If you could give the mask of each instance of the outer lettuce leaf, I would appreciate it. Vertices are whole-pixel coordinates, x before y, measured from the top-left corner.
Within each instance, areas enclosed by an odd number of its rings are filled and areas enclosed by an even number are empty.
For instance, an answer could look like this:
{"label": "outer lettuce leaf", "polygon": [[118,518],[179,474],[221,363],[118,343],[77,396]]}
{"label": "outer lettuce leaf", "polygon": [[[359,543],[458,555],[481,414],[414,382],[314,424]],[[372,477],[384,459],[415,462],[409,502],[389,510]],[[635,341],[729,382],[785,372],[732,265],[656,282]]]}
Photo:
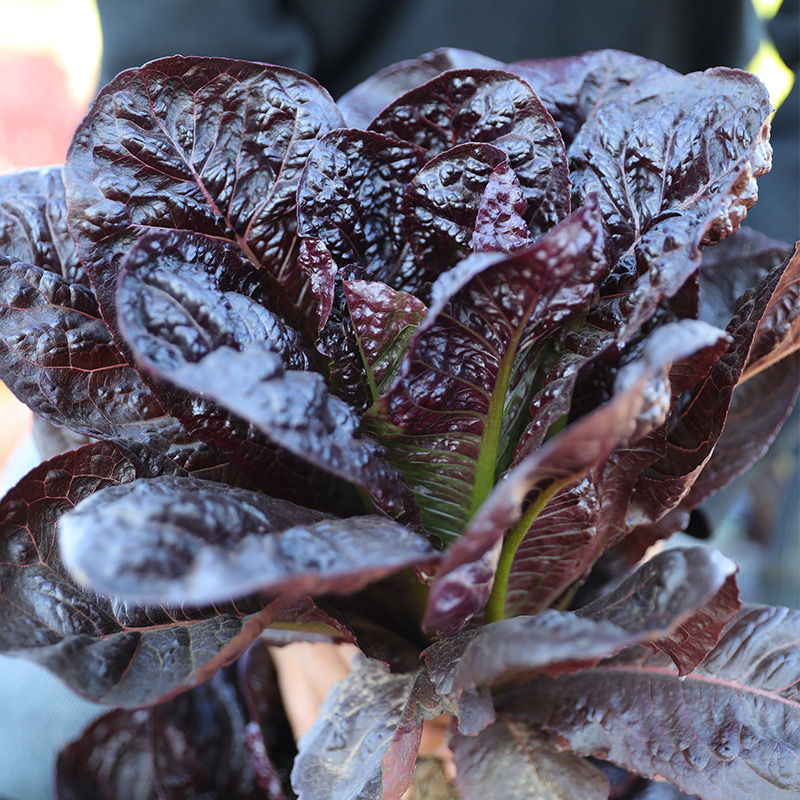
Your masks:
{"label": "outer lettuce leaf", "polygon": [[59,520],[61,558],[72,574],[101,594],[145,602],[208,604],[256,593],[298,599],[305,596],[356,592],[364,585],[410,565],[431,563],[437,555],[425,538],[384,517],[375,515],[337,519],[263,494],[187,477],[162,476],[96,492]]}
{"label": "outer lettuce leaf", "polygon": [[279,287],[297,284],[293,274],[288,281],[285,272],[293,269],[296,246],[296,189],[301,169],[314,143],[327,131],[342,126],[342,116],[326,91],[306,75],[287,68],[220,58],[186,58],[177,56],[158,60],[120,74],[101,91],[75,135],[65,166],[69,225],[107,321],[115,319],[113,300],[121,260],[139,235],[153,228],[185,229],[235,243],[249,260],[274,278],[275,296],[290,310],[294,297]]}
{"label": "outer lettuce leaf", "polygon": [[444,152],[459,144],[474,142],[490,144],[506,153],[511,167],[518,177],[528,204],[526,219],[535,235],[540,235],[566,216],[570,209],[569,200],[570,183],[562,139],[550,115],[527,83],[508,73],[498,70],[465,69],[448,71],[401,96],[382,111],[369,126],[370,130],[422,147],[431,157]]}
{"label": "outer lettuce leaf", "polygon": [[292,784],[300,800],[343,800],[357,797],[363,800],[400,800],[410,785],[422,733],[422,721],[439,715],[442,710],[433,687],[424,672],[392,675],[375,661],[362,661],[350,676],[334,686],[321,708],[319,718],[298,743],[299,753],[292,775]]}
{"label": "outer lettuce leaf", "polygon": [[371,412],[381,439],[388,444],[393,461],[400,466],[417,497],[427,530],[449,539],[457,535],[491,489],[495,479],[502,440],[516,420],[505,411],[508,399],[527,379],[525,358],[540,341],[569,315],[585,306],[594,293],[596,279],[604,272],[601,232],[592,205],[588,204],[532,245],[509,256],[475,255],[441,277],[434,287],[432,307],[410,340],[407,354],[386,395],[380,398]]}
{"label": "outer lettuce leaf", "polygon": [[178,800],[189,796],[223,800],[253,800],[267,796],[279,800],[291,797],[287,779],[294,748],[291,732],[278,692],[275,673],[265,646],[256,644],[239,663],[218,673],[210,682],[147,710],[116,710],[98,719],[76,740],[61,751],[56,767],[54,790],[57,800],[121,800],[132,797]]}
{"label": "outer lettuce leaf", "polygon": [[0,377],[18,398],[29,405],[35,413],[53,423],[93,436],[144,441],[161,440],[167,446],[171,438],[180,436],[182,431],[176,420],[167,417],[152,393],[115,347],[90,289],[71,282],[52,271],[0,256]]}
{"label": "outer lettuce leaf", "polygon": [[754,76],[734,70],[720,69],[684,76],[671,73],[638,82],[599,103],[568,149],[575,207],[580,206],[589,193],[598,192],[610,241],[611,259],[609,276],[601,288],[601,300],[593,307],[583,326],[566,337],[562,353],[530,406],[533,419],[519,445],[517,460],[539,447],[552,423],[569,411],[572,392],[579,370],[607,351],[630,341],[654,313],[662,299],[673,297],[698,268],[702,246],[715,243],[736,230],[757,195],[756,178],[770,169],[771,150],[768,143],[770,105],[765,89]]}
{"label": "outer lettuce leaf", "polygon": [[65,192],[60,165],[27,170],[0,176],[0,254],[58,274],[70,283],[77,283],[89,287],[89,282],[78,257],[75,245],[67,229]]}
{"label": "outer lettuce leaf", "polygon": [[567,146],[571,144],[581,127],[594,116],[598,107],[633,84],[678,74],[661,64],[626,52],[611,50],[591,51],[578,56],[544,59],[526,59],[504,65],[505,69],[518,75],[530,83],[556,122]]}
{"label": "outer lettuce leaf", "polygon": [[606,800],[609,796],[609,783],[601,771],[584,759],[556,747],[547,735],[522,721],[503,717],[476,737],[466,737],[456,733],[450,740],[457,772],[455,782],[462,800],[483,800],[488,797],[501,797],[505,800],[527,800],[532,797],[542,800],[561,800],[566,797],[583,798],[587,800]]}
{"label": "outer lettuce leaf", "polygon": [[[543,447],[519,463],[500,481],[469,523],[463,535],[444,555],[431,590],[425,621],[427,627],[449,632],[462,628],[471,616],[482,609],[491,591],[503,536],[521,518],[524,501],[535,490],[538,495],[562,487],[569,489],[591,471],[603,466],[615,449],[629,447],[663,422],[673,400],[669,377],[672,365],[703,351],[715,352],[724,336],[721,331],[698,321],[688,320],[659,328],[650,339],[640,358],[630,363],[618,375],[613,396],[608,402],[570,424]],[[560,585],[552,589],[553,600],[588,569],[609,543],[609,539],[591,534],[582,537],[577,547],[570,537],[560,537],[557,527],[553,532],[555,541],[545,539],[540,557],[557,552],[568,561],[569,576],[560,576]],[[537,535],[533,519],[529,526],[524,535]]]}
{"label": "outer lettuce leaf", "polygon": [[485,625],[471,638],[455,670],[452,684],[455,693],[490,684],[518,683],[542,672],[554,675],[590,666],[634,644],[648,642],[670,654],[682,675],[691,672],[715,646],[723,629],[740,608],[735,580],[736,565],[718,552],[698,547],[664,553],[647,562],[612,592],[575,612],[563,612],[549,609],[536,616],[520,616]]}
{"label": "outer lettuce leaf", "polygon": [[139,606],[102,598],[79,589],[62,564],[56,541],[56,525],[60,516],[96,490],[163,473],[186,474],[158,454],[123,452],[118,446],[102,441],[61,455],[32,470],[3,500],[0,509],[0,647],[6,654],[29,659],[54,672],[74,690],[96,702],[131,707],[153,703],[210,679],[219,669],[243,654],[263,629],[282,614],[292,620],[294,611],[290,604],[248,598],[238,603],[202,609],[189,607]]}
{"label": "outer lettuce leaf", "polygon": [[475,52],[456,48],[439,48],[424,54],[417,58],[399,62],[382,69],[344,94],[337,102],[350,128],[366,128],[371,120],[386,106],[406,92],[426,82],[447,70],[472,68],[493,69],[500,67],[502,62]]}
{"label": "outer lettuce leaf", "polygon": [[757,797],[769,800],[789,797],[796,790],[800,757],[800,696],[798,692],[800,613],[781,608],[750,606],[743,609],[727,628],[716,648],[693,673],[681,679],[666,655],[639,645],[584,671],[554,678],[542,676],[506,696],[500,704],[510,713],[551,730],[579,754],[603,757],[645,776],[666,778],[684,791],[697,793],[706,800],[734,800]]}
{"label": "outer lettuce leaf", "polygon": [[576,611],[579,617],[611,622],[629,632],[653,631],[646,636],[659,649],[669,654],[681,675],[689,674],[701,663],[717,643],[724,628],[741,607],[735,577],[739,566],[713,549],[696,547],[685,549],[672,549],[654,556],[609,593]]}

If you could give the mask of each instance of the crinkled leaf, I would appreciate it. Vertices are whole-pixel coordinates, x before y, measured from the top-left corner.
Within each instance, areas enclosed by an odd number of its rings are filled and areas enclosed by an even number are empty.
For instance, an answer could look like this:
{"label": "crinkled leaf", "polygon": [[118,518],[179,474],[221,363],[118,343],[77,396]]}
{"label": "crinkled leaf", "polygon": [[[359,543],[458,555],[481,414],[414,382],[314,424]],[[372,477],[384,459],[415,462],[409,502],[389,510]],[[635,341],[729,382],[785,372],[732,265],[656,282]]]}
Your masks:
{"label": "crinkled leaf", "polygon": [[570,208],[570,183],[563,143],[553,120],[528,83],[509,73],[499,70],[465,69],[448,71],[403,95],[386,107],[370,124],[368,129],[421,147],[431,156],[443,153],[459,143],[475,142],[491,144],[506,153],[511,167],[518,178],[528,205],[525,217],[535,235],[540,235],[566,216]]}
{"label": "crinkled leaf", "polygon": [[[134,796],[143,800],[178,800],[189,796],[223,800],[254,800],[270,790],[270,797],[279,800],[287,797],[275,767],[266,754],[253,752],[252,743],[279,728],[292,738],[277,692],[273,692],[270,704],[257,708],[251,700],[266,697],[262,687],[256,695],[250,691],[253,681],[263,684],[276,678],[264,646],[257,647],[258,653],[252,653],[245,668],[230,667],[220,672],[208,683],[150,709],[113,711],[93,723],[80,738],[63,749],[58,757],[55,776],[55,797],[60,800],[120,800]],[[255,664],[268,670],[261,676],[251,675]]]}
{"label": "crinkled leaf", "polygon": [[313,145],[325,132],[342,125],[342,116],[326,91],[310,77],[289,68],[220,58],[174,57],[157,60],[120,74],[101,91],[75,135],[65,164],[69,223],[83,263],[92,280],[106,319],[114,319],[113,297],[121,260],[137,237],[151,228],[185,229],[235,243],[252,263],[263,267],[279,284],[291,266],[296,245],[296,189],[301,169]]}
{"label": "crinkled leaf", "polygon": [[419,272],[408,249],[403,228],[402,200],[406,186],[427,160],[425,151],[414,145],[369,132],[351,129],[342,129],[327,134],[314,149],[306,162],[297,193],[299,231],[304,236],[317,237],[326,245],[339,268],[356,264],[371,276],[396,288],[412,291],[421,283]]}
{"label": "crinkled leaf", "polygon": [[682,678],[666,655],[642,646],[631,648],[591,668],[555,678],[543,676],[508,694],[502,701],[505,711],[553,731],[578,753],[605,758],[645,776],[666,778],[684,791],[698,794],[706,800],[736,800],[757,797],[766,800],[788,798],[800,788],[800,612],[774,607],[746,606],[727,628],[716,648],[693,673]]}
{"label": "crinkled leaf", "polygon": [[51,670],[77,692],[97,702],[126,706],[149,704],[209,679],[218,669],[238,657],[283,608],[278,602],[271,605],[249,598],[237,604],[201,609],[188,607],[139,606],[102,598],[79,589],[62,564],[56,541],[56,525],[60,516],[97,490],[166,472],[183,473],[162,456],[124,451],[109,442],[99,442],[63,454],[35,468],[7,494],[0,505],[0,646],[4,653],[31,660]]}
{"label": "crinkled leaf", "polygon": [[399,800],[410,785],[422,731],[422,720],[440,715],[438,700],[425,672],[393,675],[377,662],[364,660],[358,664],[352,674],[334,686],[321,708],[319,718],[298,743],[299,752],[292,775],[292,784],[300,800],[335,800],[358,797],[364,800]]}
{"label": "crinkled leaf", "polygon": [[[515,523],[527,526],[523,535],[537,540],[524,552],[521,570],[532,561],[535,572],[548,574],[551,561],[565,561],[566,571],[559,566],[559,585],[547,587],[551,603],[592,565],[608,544],[608,538],[594,535],[591,496],[593,477],[571,497],[561,498],[568,523],[564,528],[558,518],[547,518],[537,530],[538,519],[519,521],[524,501],[535,488],[540,493],[576,484],[588,471],[603,466],[615,448],[627,447],[663,422],[673,400],[668,376],[672,365],[705,350],[717,351],[724,337],[721,331],[699,321],[687,320],[659,328],[650,338],[640,358],[627,365],[617,376],[614,394],[608,402],[575,421],[541,448],[515,466],[495,488],[469,523],[462,537],[446,551],[431,590],[425,624],[431,629],[455,631],[486,604],[497,564],[497,549],[506,531]],[[569,525],[576,521],[588,530],[577,530],[577,543]],[[539,551],[531,556],[531,547]],[[639,473],[634,471],[631,484]]]}
{"label": "crinkled leaf", "polygon": [[[247,472],[267,485],[269,493],[320,507],[328,497],[334,510],[353,507],[352,491],[341,490],[341,481],[350,481],[372,492],[381,507],[413,511],[413,500],[397,474],[382,457],[379,445],[361,434],[355,413],[341,400],[328,393],[321,375],[306,371],[311,361],[296,332],[257,301],[264,298],[256,274],[229,244],[210,243],[206,237],[180,232],[153,232],[141,238],[126,258],[118,296],[119,324],[142,371],[169,410],[197,436],[220,448]],[[336,485],[321,473],[339,478],[339,499],[335,497]],[[308,496],[308,481],[316,490]]]}
{"label": "crinkled leaf", "polygon": [[630,53],[612,50],[601,50],[588,52],[578,56],[542,59],[526,59],[506,64],[503,68],[520,76],[532,86],[556,122],[568,147],[580,129],[587,120],[591,119],[599,106],[632,85],[656,78],[678,74],[658,62],[652,61]]}
{"label": "crinkled leaf", "polygon": [[317,318],[317,332],[322,331],[325,327],[333,307],[335,295],[335,279],[338,272],[338,268],[329,250],[320,239],[313,237],[304,237],[301,241],[297,262],[298,266],[308,277],[309,293],[314,299]]}
{"label": "crinkled leaf", "polygon": [[225,346],[241,350],[254,343],[259,343],[280,355],[287,368],[300,370],[314,368],[299,334],[271,310],[269,287],[264,285],[264,275],[231,244],[191,232],[163,230],[150,232],[140,237],[125,258],[118,289],[117,302],[120,326],[126,334],[131,330],[137,337],[129,342],[138,358],[164,366],[177,366],[186,361],[195,362],[219,347]]}
{"label": "crinkled leaf", "polygon": [[609,793],[608,781],[599,769],[580,757],[557,748],[544,733],[522,721],[503,717],[475,737],[468,737],[458,734],[451,737],[450,743],[456,767],[456,785],[462,800],[484,800],[489,797],[501,797],[505,800],[528,800],[534,796],[538,800],[562,800],[567,797],[582,798],[589,800],[607,800]]}
{"label": "crinkled leaf", "polygon": [[374,398],[386,391],[400,364],[411,336],[427,314],[427,308],[417,297],[405,292],[399,292],[378,281],[353,281],[344,281],[343,286],[349,314],[355,331]]}
{"label": "crinkled leaf", "polygon": [[[782,308],[782,300],[791,301],[793,294],[791,288],[782,299],[779,289],[794,286],[791,276],[800,264],[800,258],[794,258],[794,264],[788,262],[773,269],[754,288],[747,291],[739,300],[735,314],[726,329],[731,339],[728,349],[714,365],[706,379],[696,386],[683,398],[669,421],[669,430],[656,431],[647,444],[660,456],[637,481],[632,495],[628,518],[628,525],[655,523],[683,499],[711,456],[725,425],[734,389],[741,379],[762,323],[769,309]],[[788,411],[785,405],[777,413],[782,416]],[[783,279],[786,270],[791,270],[788,282]],[[740,465],[743,472],[749,465],[746,461]]]}
{"label": "crinkled leaf", "polygon": [[500,67],[501,62],[476,52],[455,48],[439,48],[424,54],[415,59],[405,60],[382,69],[344,94],[337,102],[349,127],[366,128],[370,121],[388,104],[409,90],[424,83],[447,70],[472,68],[493,69]]}
{"label": "crinkled leaf", "polygon": [[532,245],[510,256],[475,255],[441,277],[434,286],[433,302],[426,318],[413,335],[404,362],[385,396],[381,397],[372,412],[384,443],[416,494],[427,529],[448,539],[457,535],[491,489],[495,479],[503,439],[518,421],[514,417],[524,410],[524,402],[512,403],[516,390],[529,386],[526,356],[547,333],[588,302],[595,290],[595,282],[604,269],[601,233],[590,203]]}
{"label": "crinkled leaf", "polygon": [[780,280],[774,291],[759,323],[758,329],[749,353],[748,361],[741,380],[748,380],[770,366],[800,349],[800,242],[797,242],[793,253],[782,266],[783,270]]}
{"label": "crinkled leaf", "polygon": [[165,415],[157,400],[113,344],[110,332],[102,320],[93,294],[89,288],[70,280],[51,270],[0,256],[0,377],[18,398],[51,423],[91,436],[144,443],[166,450],[172,441],[187,438],[178,421]]}
{"label": "crinkled leaf", "polygon": [[770,105],[765,89],[753,75],[723,68],[685,76],[670,72],[651,80],[643,80],[599,103],[568,150],[573,186],[573,205],[578,208],[589,194],[597,191],[609,235],[611,260],[609,275],[601,287],[601,299],[592,309],[581,328],[566,337],[562,353],[531,404],[532,422],[520,440],[517,460],[539,447],[552,423],[569,411],[571,395],[579,370],[605,352],[628,342],[654,313],[662,299],[674,296],[694,273],[700,261],[700,248],[735,232],[757,194],[756,178],[769,170],[771,155],[768,139]]}
{"label": "crinkled leaf", "polygon": [[77,283],[87,287],[89,283],[77,254],[76,247],[67,229],[65,192],[60,165],[27,170],[0,176],[0,254],[58,274],[70,283]]}
{"label": "crinkled leaf", "polygon": [[527,203],[516,175],[504,161],[495,167],[482,194],[477,212],[471,244],[472,250],[476,252],[504,251],[511,252],[522,247],[530,241],[530,232],[523,217],[527,208]]}
{"label": "crinkled leaf", "polygon": [[[415,523],[418,514],[414,500],[400,473],[387,460],[383,448],[373,439],[363,433],[357,415],[343,401],[327,392],[323,378],[316,373],[284,369],[280,356],[260,346],[254,346],[241,352],[223,346],[213,351],[196,363],[187,362],[176,368],[153,370],[160,378],[190,393],[208,398],[237,418],[253,425],[278,449],[322,472],[366,490],[378,507],[397,519]],[[301,494],[308,490],[298,487]]]}
{"label": "crinkled leaf", "polygon": [[[457,145],[430,160],[416,175],[407,187],[403,204],[406,237],[418,263],[433,277],[467,257],[472,251],[514,250],[530,242],[530,234],[522,217],[527,205],[515,176],[509,167],[507,155],[500,149],[488,144],[469,143]],[[514,188],[521,194],[516,206],[509,200],[507,210],[502,207],[497,185],[498,173],[504,175],[510,191]],[[516,213],[520,225],[508,234],[510,247],[490,247],[503,235],[495,233],[512,214]],[[481,248],[475,248],[473,242],[477,235]],[[492,199],[483,200],[491,187]],[[478,233],[478,220],[481,213],[481,229]]]}
{"label": "crinkled leaf", "polygon": [[258,592],[295,598],[311,595],[348,593],[411,564],[431,562],[437,554],[423,536],[378,515],[337,519],[263,494],[187,477],[165,476],[107,488],[88,497],[59,521],[61,556],[66,567],[83,583],[101,594],[145,602],[208,604]]}
{"label": "crinkled leaf", "polygon": [[672,549],[654,556],[608,594],[577,610],[576,614],[583,618],[608,621],[630,632],[653,631],[649,638],[658,648],[668,653],[677,666],[680,675],[687,675],[696,668],[717,643],[723,629],[741,607],[735,577],[738,566],[715,550],[699,547],[685,549]]}

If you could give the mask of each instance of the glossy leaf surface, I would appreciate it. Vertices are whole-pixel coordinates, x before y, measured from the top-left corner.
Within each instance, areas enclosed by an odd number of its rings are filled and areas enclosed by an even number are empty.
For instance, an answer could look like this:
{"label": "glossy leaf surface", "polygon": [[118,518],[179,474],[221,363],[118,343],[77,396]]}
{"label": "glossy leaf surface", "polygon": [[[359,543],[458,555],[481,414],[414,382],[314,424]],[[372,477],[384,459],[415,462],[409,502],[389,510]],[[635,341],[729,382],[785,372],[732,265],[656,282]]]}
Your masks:
{"label": "glossy leaf surface", "polygon": [[379,399],[373,411],[382,440],[389,443],[393,461],[402,467],[418,499],[427,529],[449,539],[458,534],[493,486],[502,441],[515,419],[505,411],[517,388],[526,386],[525,357],[542,337],[587,303],[603,270],[600,229],[592,208],[587,206],[529,247],[510,256],[474,255],[435,283],[431,308],[409,342],[408,352],[386,395]]}
{"label": "glossy leaf surface", "polygon": [[126,454],[119,447],[104,441],[62,454],[36,468],[5,496],[0,507],[0,620],[0,646],[5,653],[31,660],[54,672],[74,690],[93,701],[129,707],[151,703],[209,679],[220,668],[242,654],[281,609],[278,603],[269,609],[264,602],[247,599],[238,604],[203,609],[187,607],[139,606],[99,597],[78,587],[63,565],[56,542],[56,524],[59,517],[95,491],[168,471],[181,471],[159,456]]}
{"label": "glossy leaf surface", "polygon": [[629,649],[589,670],[555,678],[541,677],[507,697],[515,713],[556,733],[581,755],[598,755],[648,777],[658,775],[707,800],[737,800],[756,796],[768,800],[790,797],[798,788],[800,759],[798,677],[798,648],[800,613],[786,609],[754,606],[744,608],[728,627],[716,648],[699,668],[681,680],[667,656],[642,647]]}
{"label": "glossy leaf surface", "polygon": [[70,228],[107,320],[114,317],[113,298],[120,262],[137,237],[151,228],[179,228],[235,243],[246,257],[280,281],[282,268],[296,246],[295,193],[301,169],[313,145],[326,131],[341,126],[342,117],[326,91],[306,75],[287,68],[220,58],[184,58],[175,55],[122,73],[102,90],[75,135],[65,167]]}
{"label": "glossy leaf surface", "polygon": [[535,235],[540,235],[566,216],[570,209],[569,200],[570,183],[562,140],[550,115],[527,83],[502,70],[450,70],[408,92],[386,107],[370,124],[368,129],[423,148],[430,157],[444,152],[456,145],[471,142],[491,144],[507,154],[511,167],[519,179],[528,206],[526,217]]}
{"label": "glossy leaf surface", "polygon": [[63,562],[73,574],[100,594],[147,602],[207,604],[256,593],[297,599],[304,596],[355,592],[366,584],[410,565],[430,563],[436,554],[424,537],[388,519],[376,515],[338,519],[258,493],[185,477],[158,477],[96,492],[59,520],[59,540]]}
{"label": "glossy leaf surface", "polygon": [[492,69],[500,67],[501,62],[476,52],[457,48],[439,48],[413,59],[405,60],[382,69],[345,93],[337,102],[350,127],[366,128],[371,120],[387,105],[409,90],[426,82],[447,70],[471,68]]}

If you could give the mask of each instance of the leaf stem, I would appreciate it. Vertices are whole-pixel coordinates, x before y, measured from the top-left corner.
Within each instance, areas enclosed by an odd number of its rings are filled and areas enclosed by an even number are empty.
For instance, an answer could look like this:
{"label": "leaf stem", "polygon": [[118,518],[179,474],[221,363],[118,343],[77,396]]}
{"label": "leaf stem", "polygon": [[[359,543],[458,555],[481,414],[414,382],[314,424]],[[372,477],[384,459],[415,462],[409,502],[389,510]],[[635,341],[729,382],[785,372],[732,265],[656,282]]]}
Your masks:
{"label": "leaf stem", "polygon": [[541,490],[536,500],[529,505],[521,517],[506,536],[503,543],[493,586],[486,608],[486,617],[488,622],[495,622],[505,618],[506,598],[511,569],[516,553],[523,540],[533,524],[552,497],[561,489],[566,481],[562,480],[556,480],[546,488]]}

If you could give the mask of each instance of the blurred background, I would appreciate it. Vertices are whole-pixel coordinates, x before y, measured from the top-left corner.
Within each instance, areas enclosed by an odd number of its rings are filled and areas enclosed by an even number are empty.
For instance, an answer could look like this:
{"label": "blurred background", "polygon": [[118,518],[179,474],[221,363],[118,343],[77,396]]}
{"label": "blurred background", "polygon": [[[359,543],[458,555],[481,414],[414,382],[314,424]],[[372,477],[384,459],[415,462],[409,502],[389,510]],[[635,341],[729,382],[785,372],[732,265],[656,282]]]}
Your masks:
{"label": "blurred background", "polygon": [[[797,78],[800,44],[800,0],[666,0],[660,3],[620,0],[589,3],[584,0],[491,0],[395,0],[390,4],[369,0],[96,0],[0,0],[0,174],[30,167],[63,162],[70,138],[98,88],[122,69],[166,54],[219,55],[286,64],[315,76],[335,97],[384,66],[444,45],[472,49],[501,60],[569,55],[607,46],[636,52],[684,72],[719,65],[744,67],[756,73],[766,85],[777,113],[773,122],[774,172],[759,181],[760,199],[746,222],[768,235],[791,242],[800,237],[800,119]],[[796,578],[800,573],[800,517],[797,454],[800,428],[795,413],[768,459],[714,502],[712,542],[738,560],[753,562],[742,571],[753,583],[741,586],[745,598],[800,607]],[[34,754],[32,740],[42,753],[76,734],[100,710],[63,690],[57,680],[39,668],[0,656],[0,799],[49,798],[49,772]],[[40,460],[30,437],[31,414],[0,384],[0,496]],[[34,727],[26,723],[34,709],[18,698],[47,697],[47,719]]]}

